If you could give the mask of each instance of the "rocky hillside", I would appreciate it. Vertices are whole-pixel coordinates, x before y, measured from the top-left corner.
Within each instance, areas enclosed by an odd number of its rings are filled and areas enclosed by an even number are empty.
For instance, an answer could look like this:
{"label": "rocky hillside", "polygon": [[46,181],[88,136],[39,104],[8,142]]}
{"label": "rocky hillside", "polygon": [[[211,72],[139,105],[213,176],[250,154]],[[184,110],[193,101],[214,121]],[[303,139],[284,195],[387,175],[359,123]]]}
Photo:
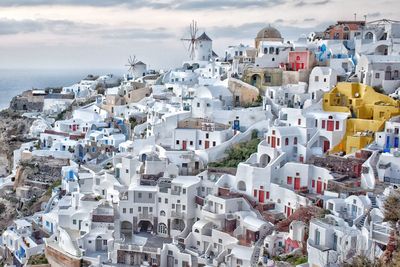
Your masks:
{"label": "rocky hillside", "polygon": [[20,113],[16,112],[7,109],[0,112],[0,177],[5,176],[9,173],[12,168],[13,151],[19,148],[23,142],[28,142],[27,135],[32,124],[34,120],[24,117],[22,117]]}

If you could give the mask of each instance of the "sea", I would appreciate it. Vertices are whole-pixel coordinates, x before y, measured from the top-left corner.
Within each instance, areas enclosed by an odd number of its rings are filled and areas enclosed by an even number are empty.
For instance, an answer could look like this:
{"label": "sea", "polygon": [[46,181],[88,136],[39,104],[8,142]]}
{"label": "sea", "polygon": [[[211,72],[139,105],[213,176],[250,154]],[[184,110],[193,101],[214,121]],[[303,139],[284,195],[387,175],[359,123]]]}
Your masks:
{"label": "sea", "polygon": [[12,98],[26,90],[34,88],[39,89],[43,89],[47,87],[58,87],[69,86],[80,81],[89,74],[96,75],[114,74],[115,75],[122,76],[126,70],[120,69],[115,69],[109,68],[111,69],[0,69],[0,110],[8,107]]}

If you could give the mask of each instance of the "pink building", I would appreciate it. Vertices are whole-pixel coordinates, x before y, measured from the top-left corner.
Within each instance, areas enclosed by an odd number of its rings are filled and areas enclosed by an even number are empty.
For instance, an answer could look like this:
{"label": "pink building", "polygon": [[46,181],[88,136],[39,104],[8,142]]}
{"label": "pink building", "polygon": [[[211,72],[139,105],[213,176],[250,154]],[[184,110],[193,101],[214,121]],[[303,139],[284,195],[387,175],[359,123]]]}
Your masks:
{"label": "pink building", "polygon": [[290,51],[288,57],[288,70],[296,71],[301,70],[308,70],[312,68],[314,63],[314,58],[313,54],[309,51]]}

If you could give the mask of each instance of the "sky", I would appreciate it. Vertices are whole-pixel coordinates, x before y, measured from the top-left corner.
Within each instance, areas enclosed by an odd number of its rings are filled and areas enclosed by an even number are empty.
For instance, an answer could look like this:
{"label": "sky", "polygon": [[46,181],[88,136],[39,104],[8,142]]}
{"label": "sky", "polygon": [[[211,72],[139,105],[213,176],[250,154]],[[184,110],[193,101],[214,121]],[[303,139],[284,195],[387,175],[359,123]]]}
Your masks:
{"label": "sky", "polygon": [[242,43],[252,45],[257,32],[264,27],[270,25],[278,29],[286,40],[297,40],[300,35],[315,31],[321,31],[337,20],[353,20],[355,12],[358,19],[364,19],[364,14],[369,21],[385,18],[400,21],[400,0],[212,0],[0,0],[0,68],[69,69],[97,69],[124,68],[129,55],[134,55],[153,69],[165,69],[178,66],[188,58],[187,45],[179,39],[189,36],[189,25],[192,20],[197,20],[200,35],[204,30],[213,40],[213,49],[218,54],[223,54],[225,47]]}

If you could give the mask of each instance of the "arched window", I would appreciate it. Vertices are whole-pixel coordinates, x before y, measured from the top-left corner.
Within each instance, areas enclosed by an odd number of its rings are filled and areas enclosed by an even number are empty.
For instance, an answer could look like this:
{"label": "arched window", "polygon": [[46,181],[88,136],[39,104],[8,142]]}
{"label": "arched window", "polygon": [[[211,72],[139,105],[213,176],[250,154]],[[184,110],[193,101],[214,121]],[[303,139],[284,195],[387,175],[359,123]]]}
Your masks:
{"label": "arched window", "polygon": [[300,56],[297,56],[296,59],[298,62],[300,60]]}
{"label": "arched window", "polygon": [[264,54],[267,54],[268,52],[268,48],[266,46],[264,49]]}
{"label": "arched window", "polygon": [[160,216],[166,216],[166,215],[165,211],[161,210],[160,212]]}
{"label": "arched window", "polygon": [[365,39],[372,40],[373,38],[373,33],[371,32],[367,32],[365,35]]}
{"label": "arched window", "polygon": [[289,138],[285,138],[285,145],[288,146],[289,144]]}
{"label": "arched window", "polygon": [[269,53],[272,54],[273,54],[275,50],[274,51],[274,47],[270,47],[269,49]]}

